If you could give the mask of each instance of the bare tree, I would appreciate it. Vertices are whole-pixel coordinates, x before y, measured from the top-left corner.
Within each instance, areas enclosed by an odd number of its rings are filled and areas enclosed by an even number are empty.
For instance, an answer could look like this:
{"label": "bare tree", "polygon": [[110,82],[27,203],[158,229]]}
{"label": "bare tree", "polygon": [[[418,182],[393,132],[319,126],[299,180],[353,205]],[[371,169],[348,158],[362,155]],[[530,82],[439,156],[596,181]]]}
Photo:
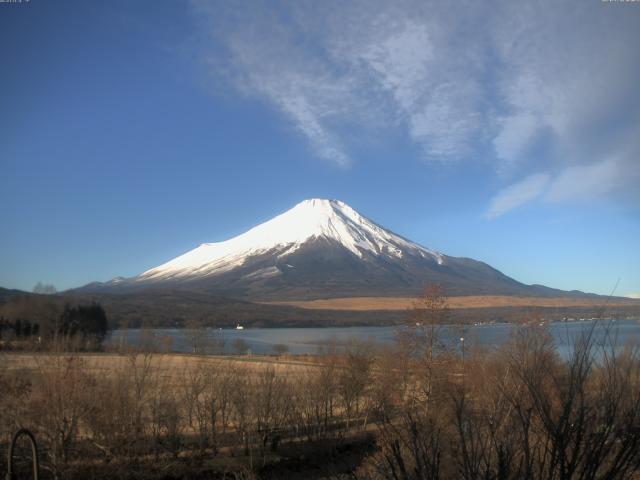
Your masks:
{"label": "bare tree", "polygon": [[233,347],[237,354],[246,354],[249,349],[249,345],[244,339],[238,338],[233,341]]}
{"label": "bare tree", "polygon": [[38,414],[21,419],[22,423],[28,418],[35,425],[39,438],[48,446],[47,451],[49,462],[49,466],[55,478],[63,477],[74,445],[79,433],[80,423],[84,415],[86,407],[84,396],[89,379],[85,367],[85,363],[77,354],[50,356],[45,363],[41,357],[34,357],[33,362],[37,366],[33,376],[33,389],[25,400],[29,403],[26,412],[38,412]]}
{"label": "bare tree", "polygon": [[347,353],[343,356],[344,360],[338,373],[338,389],[346,415],[346,425],[348,430],[353,416],[359,415],[360,403],[370,382],[371,369],[373,360],[370,354],[371,350],[369,345],[365,343],[353,342],[348,348]]}
{"label": "bare tree", "polygon": [[251,399],[250,397],[252,389],[247,370],[238,368],[231,386],[231,402],[233,418],[233,422],[244,448],[245,455],[250,455],[251,440],[250,435],[251,431],[250,427],[251,417]]}
{"label": "bare tree", "polygon": [[434,393],[434,384],[436,380],[434,376],[434,363],[438,354],[444,352],[446,348],[442,338],[442,327],[448,322],[449,316],[447,305],[448,299],[442,286],[438,284],[430,284],[425,287],[422,295],[415,300],[409,312],[409,325],[400,337],[403,346],[421,360],[421,367],[418,372],[420,380],[414,393],[414,400],[422,404],[428,409]]}
{"label": "bare tree", "polygon": [[189,342],[191,349],[191,353],[198,354],[204,353],[204,350],[206,343],[207,338],[206,331],[199,322],[192,320],[185,322],[185,334]]}

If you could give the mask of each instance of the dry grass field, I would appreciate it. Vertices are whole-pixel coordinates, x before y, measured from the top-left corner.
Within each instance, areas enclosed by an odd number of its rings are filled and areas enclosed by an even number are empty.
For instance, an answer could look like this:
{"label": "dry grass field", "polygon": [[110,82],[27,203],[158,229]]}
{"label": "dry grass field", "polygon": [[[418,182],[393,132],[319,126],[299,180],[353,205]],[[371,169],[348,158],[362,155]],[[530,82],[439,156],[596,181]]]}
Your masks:
{"label": "dry grass field", "polygon": [[[198,355],[171,353],[156,353],[151,356],[151,367],[164,378],[173,377],[180,377],[186,370],[204,368],[209,368],[219,370],[241,370],[256,375],[271,367],[276,374],[290,376],[303,375],[310,368],[315,368],[320,365],[308,357],[300,356],[293,357],[283,356],[228,356]],[[0,357],[0,362],[4,371],[38,371],[57,368],[59,359],[69,356],[65,353],[61,354],[43,353],[1,352]],[[75,353],[74,355],[82,360],[84,369],[89,373],[107,376],[112,372],[130,367],[133,357],[138,365],[146,359],[143,354],[135,355],[115,353]]]}
{"label": "dry grass field", "polygon": [[[603,303],[603,299],[579,298],[568,298],[564,297],[556,298],[504,296],[457,296],[448,298],[447,304],[448,308],[455,309],[504,307],[598,307]],[[321,299],[306,301],[296,301],[264,302],[269,304],[280,305],[286,305],[315,310],[373,311],[388,310],[405,310],[413,307],[417,299],[410,297],[351,297],[349,298]],[[640,304],[637,300],[620,298],[618,297],[607,302],[607,306],[611,307],[636,305]]]}
{"label": "dry grass field", "polygon": [[[579,352],[566,362],[559,357],[544,328],[524,325],[510,342],[495,351],[446,351],[437,349],[437,332],[423,327],[394,347],[375,349],[365,344],[353,346],[346,352],[329,351],[317,356],[212,356],[135,351],[84,353],[64,351],[0,353],[0,476],[6,472],[7,449],[13,432],[26,426],[37,437],[43,479],[83,479],[139,478],[147,480],[208,479],[261,480],[285,478],[311,480],[353,478],[364,480],[458,479],[467,478],[539,479],[573,478],[632,479],[640,464],[640,350],[628,349],[618,355],[614,349],[601,364],[593,361],[598,345],[592,340],[579,343]],[[17,455],[21,470],[17,478],[30,478],[25,452]],[[395,475],[406,466],[413,471],[423,467],[426,473],[420,477]],[[483,458],[485,472],[481,475],[467,475],[477,464],[477,458]],[[587,477],[590,468],[602,471],[602,475]],[[464,448],[473,444],[474,455]]]}

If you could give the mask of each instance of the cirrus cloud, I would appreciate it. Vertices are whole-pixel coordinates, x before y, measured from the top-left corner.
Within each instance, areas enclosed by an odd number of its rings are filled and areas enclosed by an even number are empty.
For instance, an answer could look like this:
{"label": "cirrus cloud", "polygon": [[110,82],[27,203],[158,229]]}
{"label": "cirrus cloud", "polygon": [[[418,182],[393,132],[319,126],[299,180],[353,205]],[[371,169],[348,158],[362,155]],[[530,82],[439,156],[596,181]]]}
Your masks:
{"label": "cirrus cloud", "polygon": [[243,3],[193,0],[191,4],[204,40],[201,55],[208,60],[213,75],[241,94],[261,100],[274,107],[306,141],[315,155],[345,168],[359,159],[353,136],[384,138],[388,130],[404,133],[431,166],[483,162],[489,164],[504,185],[491,201],[486,217],[495,218],[527,202],[538,200],[561,202],[632,190],[640,179],[637,163],[640,146],[640,99],[636,91],[640,80],[640,63],[637,51],[640,28],[640,10],[599,2],[534,0],[526,3],[496,0],[488,10],[483,3],[464,0],[455,4],[414,0],[341,2],[337,1],[252,2],[250,7]]}
{"label": "cirrus cloud", "polygon": [[487,218],[495,218],[528,202],[540,196],[548,185],[550,180],[550,175],[543,173],[531,175],[520,181],[501,190],[493,199],[487,213]]}

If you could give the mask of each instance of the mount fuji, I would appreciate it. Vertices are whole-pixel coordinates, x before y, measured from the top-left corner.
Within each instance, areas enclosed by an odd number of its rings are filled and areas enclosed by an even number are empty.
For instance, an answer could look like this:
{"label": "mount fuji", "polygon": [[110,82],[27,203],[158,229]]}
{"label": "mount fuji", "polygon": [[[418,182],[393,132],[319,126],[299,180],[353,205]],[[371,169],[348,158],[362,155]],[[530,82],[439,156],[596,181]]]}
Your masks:
{"label": "mount fuji", "polygon": [[384,228],[359,213],[348,205],[338,200],[310,199],[236,237],[217,243],[206,243],[180,256],[131,278],[117,278],[105,283],[94,282],[78,290],[88,292],[116,293],[158,289],[182,290],[254,301],[301,300],[363,296],[409,296],[419,294],[426,283],[439,282],[449,295],[491,295],[566,296],[567,292],[536,285],[524,285],[482,262],[467,258],[451,257],[413,242]]}

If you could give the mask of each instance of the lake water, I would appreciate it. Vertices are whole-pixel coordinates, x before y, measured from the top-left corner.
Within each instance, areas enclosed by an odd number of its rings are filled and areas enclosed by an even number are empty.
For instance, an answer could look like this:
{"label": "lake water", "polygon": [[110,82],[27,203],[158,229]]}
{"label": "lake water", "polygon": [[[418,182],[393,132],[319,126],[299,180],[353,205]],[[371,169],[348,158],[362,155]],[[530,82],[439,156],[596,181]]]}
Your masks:
{"label": "lake water", "polygon": [[[353,341],[366,341],[380,344],[391,343],[396,340],[400,327],[388,327],[339,327],[317,328],[255,328],[239,330],[233,329],[208,329],[196,332],[184,329],[161,329],[145,330],[133,329],[112,331],[107,338],[107,345],[112,347],[123,346],[138,346],[145,344],[168,351],[183,353],[192,353],[196,351],[204,353],[236,353],[241,343],[254,354],[271,354],[277,345],[285,345],[291,354],[315,354],[328,342],[334,341],[339,345],[345,345]],[[630,343],[640,343],[640,322],[633,320],[600,320],[550,323],[547,327],[561,355],[567,357],[576,338],[593,328],[596,343],[608,338],[620,347]],[[457,326],[445,326],[439,327],[438,337],[449,346],[458,347],[463,337],[465,346],[498,346],[508,340],[516,326],[509,324],[485,324],[461,328]]]}

